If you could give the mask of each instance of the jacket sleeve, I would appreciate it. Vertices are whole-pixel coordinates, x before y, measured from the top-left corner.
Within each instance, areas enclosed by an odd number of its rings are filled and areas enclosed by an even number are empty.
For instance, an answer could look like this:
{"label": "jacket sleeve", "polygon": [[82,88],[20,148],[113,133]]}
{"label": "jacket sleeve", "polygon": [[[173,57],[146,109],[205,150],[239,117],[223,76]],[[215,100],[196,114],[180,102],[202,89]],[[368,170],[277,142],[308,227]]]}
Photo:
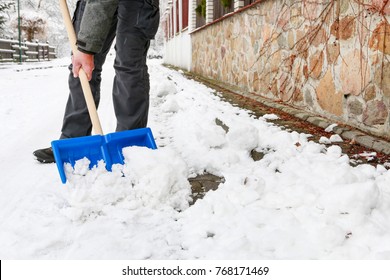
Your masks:
{"label": "jacket sleeve", "polygon": [[85,0],[87,1],[84,13],[82,19],[80,29],[77,35],[77,46],[80,51],[87,53],[94,54],[100,52],[103,44],[106,38],[110,28],[118,6],[118,0]]}

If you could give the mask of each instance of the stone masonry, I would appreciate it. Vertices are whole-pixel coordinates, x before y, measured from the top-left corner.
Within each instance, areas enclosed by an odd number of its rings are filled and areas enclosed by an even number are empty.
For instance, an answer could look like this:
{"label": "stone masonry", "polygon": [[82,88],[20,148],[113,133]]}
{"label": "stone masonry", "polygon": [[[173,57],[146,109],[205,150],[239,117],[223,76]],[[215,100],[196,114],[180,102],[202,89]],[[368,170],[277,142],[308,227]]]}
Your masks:
{"label": "stone masonry", "polygon": [[375,135],[390,139],[390,0],[333,0],[315,1],[263,0],[235,12],[218,21],[196,30],[191,34],[193,55],[191,71],[198,75],[232,85],[254,94],[280,101],[327,118],[333,121],[348,124]]}

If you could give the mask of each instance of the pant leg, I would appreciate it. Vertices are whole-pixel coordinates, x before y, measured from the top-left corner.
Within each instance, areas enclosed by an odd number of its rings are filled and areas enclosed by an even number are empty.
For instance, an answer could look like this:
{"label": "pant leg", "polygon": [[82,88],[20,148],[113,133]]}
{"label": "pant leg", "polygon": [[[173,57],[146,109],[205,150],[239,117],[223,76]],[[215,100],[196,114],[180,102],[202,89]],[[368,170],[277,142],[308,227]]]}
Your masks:
{"label": "pant leg", "polygon": [[150,40],[153,34],[147,33],[151,30],[150,26],[157,30],[159,21],[159,17],[149,17],[144,14],[157,9],[144,0],[120,0],[118,8],[118,18],[116,44],[116,56],[114,65],[115,71],[115,75],[113,87],[113,101],[117,122],[116,131],[120,131],[138,128],[146,127],[147,123],[149,106],[149,92],[150,88],[149,79],[148,68],[146,64],[146,57],[150,44]]}
{"label": "pant leg", "polygon": [[[70,93],[66,106],[63,120],[62,133],[59,139],[78,137],[83,136],[87,136],[91,134],[92,126],[81,85],[79,78],[74,78],[72,71],[72,63],[69,66],[70,74],[69,72],[68,82]],[[96,107],[98,107],[100,99],[100,91],[102,67],[115,37],[116,25],[116,19],[113,23],[103,46],[102,51],[94,56],[94,60],[95,68],[92,74],[92,78],[90,84]],[[82,17],[85,7],[85,1],[78,1],[73,20],[73,25],[77,34],[80,27]]]}

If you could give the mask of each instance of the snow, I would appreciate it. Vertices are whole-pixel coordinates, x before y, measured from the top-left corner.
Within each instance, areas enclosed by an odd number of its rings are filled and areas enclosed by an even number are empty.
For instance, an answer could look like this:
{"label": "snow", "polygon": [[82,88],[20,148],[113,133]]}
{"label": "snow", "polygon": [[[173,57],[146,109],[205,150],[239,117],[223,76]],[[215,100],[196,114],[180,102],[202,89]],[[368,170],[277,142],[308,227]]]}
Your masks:
{"label": "snow", "polygon": [[335,134],[334,134],[329,137],[331,138],[324,137],[326,136],[321,136],[319,140],[319,143],[324,144],[329,144],[334,143],[343,142],[343,139],[339,136],[341,135]]}
{"label": "snow", "polygon": [[[154,151],[143,147],[128,147],[124,149],[125,165],[115,165],[112,172],[106,172],[103,162],[91,170],[87,169],[88,159],[79,160],[74,170],[67,165],[68,183],[62,185],[55,164],[41,165],[33,159],[32,150],[49,146],[50,141],[59,138],[63,112],[68,93],[66,59],[50,62],[19,65],[1,65],[0,70],[1,103],[0,108],[1,125],[0,200],[0,259],[7,259],[295,259],[390,259],[390,171],[383,166],[360,165],[352,167],[349,159],[336,144],[327,138],[326,145],[308,141],[309,135],[285,131],[270,122],[276,115],[257,118],[249,112],[222,101],[214,91],[199,83],[186,79],[182,73],[162,67],[160,60],[149,60],[151,82],[151,104],[149,120],[158,148]],[[105,133],[113,132],[116,126],[110,94],[113,75],[113,56],[109,56],[103,72],[102,95],[99,112]],[[191,205],[191,187],[188,180],[206,172],[225,178],[216,191],[211,191]],[[264,153],[264,158],[255,162],[249,155],[252,150]]]}
{"label": "snow", "polygon": [[325,131],[328,132],[332,132],[334,128],[338,126],[338,125],[339,124],[335,123],[330,125],[326,128],[325,127]]}
{"label": "snow", "polygon": [[333,143],[339,142],[343,142],[343,139],[339,136],[341,135],[335,134],[333,135],[328,139]]}

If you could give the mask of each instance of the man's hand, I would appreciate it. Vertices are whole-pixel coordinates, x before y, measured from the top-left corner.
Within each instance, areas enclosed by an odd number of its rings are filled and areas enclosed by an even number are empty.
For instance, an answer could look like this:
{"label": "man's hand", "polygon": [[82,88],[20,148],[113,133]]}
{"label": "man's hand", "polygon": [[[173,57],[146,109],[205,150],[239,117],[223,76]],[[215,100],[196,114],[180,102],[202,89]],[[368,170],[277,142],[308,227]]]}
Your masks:
{"label": "man's hand", "polygon": [[89,81],[91,80],[92,76],[92,72],[94,69],[94,57],[93,55],[84,53],[77,50],[74,54],[73,52],[72,61],[73,67],[72,72],[73,70],[73,75],[76,79],[79,75],[80,68],[82,68],[86,74]]}

